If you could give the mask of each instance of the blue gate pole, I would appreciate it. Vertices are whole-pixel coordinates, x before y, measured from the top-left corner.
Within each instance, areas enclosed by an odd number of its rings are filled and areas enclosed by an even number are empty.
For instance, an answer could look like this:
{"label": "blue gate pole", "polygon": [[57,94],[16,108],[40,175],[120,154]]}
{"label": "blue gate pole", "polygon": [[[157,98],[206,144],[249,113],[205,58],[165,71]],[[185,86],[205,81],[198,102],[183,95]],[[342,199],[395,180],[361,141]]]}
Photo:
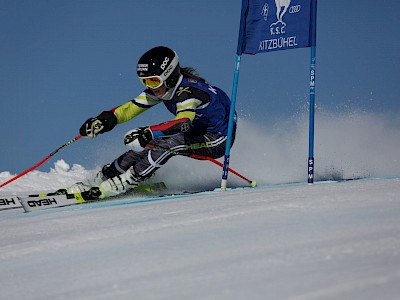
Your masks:
{"label": "blue gate pole", "polygon": [[234,77],[232,91],[230,111],[229,117],[228,128],[228,132],[225,153],[223,171],[221,183],[221,191],[225,191],[227,187],[227,183],[229,168],[230,153],[232,140],[234,122],[235,120],[235,110],[237,90],[239,74],[240,63],[241,57],[240,55],[236,55],[236,59]]}
{"label": "blue gate pole", "polygon": [[315,97],[316,61],[316,32],[317,0],[311,0],[311,24],[310,22],[311,29],[310,33],[311,43],[311,48],[310,71],[310,104],[309,113],[309,143],[308,166],[308,183],[313,185],[314,181],[314,172],[315,168],[314,161],[314,140],[315,106]]}
{"label": "blue gate pole", "polygon": [[308,165],[308,183],[313,185],[314,179],[314,144],[315,110],[315,47],[311,47],[311,54],[310,77],[310,87],[309,120],[309,144]]}

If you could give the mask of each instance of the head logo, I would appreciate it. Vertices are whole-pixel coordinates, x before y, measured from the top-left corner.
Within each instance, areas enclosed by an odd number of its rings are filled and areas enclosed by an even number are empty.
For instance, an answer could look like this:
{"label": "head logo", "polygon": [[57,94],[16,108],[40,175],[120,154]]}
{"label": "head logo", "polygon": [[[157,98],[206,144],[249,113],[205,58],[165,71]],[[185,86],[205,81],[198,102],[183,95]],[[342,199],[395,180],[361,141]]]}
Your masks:
{"label": "head logo", "polygon": [[46,206],[57,205],[57,202],[55,198],[46,198],[38,200],[33,200],[27,201],[27,203],[29,207]]}
{"label": "head logo", "polygon": [[0,206],[16,205],[17,204],[15,200],[13,199],[15,198],[4,198],[0,199]]}

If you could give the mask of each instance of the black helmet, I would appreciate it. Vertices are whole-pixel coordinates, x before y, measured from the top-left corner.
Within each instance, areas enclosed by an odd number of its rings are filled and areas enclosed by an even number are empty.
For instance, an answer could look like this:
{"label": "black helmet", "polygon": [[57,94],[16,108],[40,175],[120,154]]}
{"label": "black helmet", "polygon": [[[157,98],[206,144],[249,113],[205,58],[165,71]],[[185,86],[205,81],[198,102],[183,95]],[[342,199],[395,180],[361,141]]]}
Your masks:
{"label": "black helmet", "polygon": [[166,86],[169,88],[175,87],[179,79],[180,73],[180,69],[178,56],[176,52],[167,47],[161,46],[151,49],[142,55],[138,62],[137,67],[137,73],[139,78],[143,84],[147,87],[154,88],[158,88],[165,82]]}

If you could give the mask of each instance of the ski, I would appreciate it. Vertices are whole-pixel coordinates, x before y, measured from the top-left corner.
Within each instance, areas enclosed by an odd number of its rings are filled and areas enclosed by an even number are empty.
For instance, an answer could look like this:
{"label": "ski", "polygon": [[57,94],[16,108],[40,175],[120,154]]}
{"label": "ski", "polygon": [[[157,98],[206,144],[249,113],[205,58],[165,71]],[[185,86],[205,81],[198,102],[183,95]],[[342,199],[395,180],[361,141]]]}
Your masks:
{"label": "ski", "polygon": [[0,196],[0,211],[3,210],[16,208],[20,208],[22,207],[18,197],[16,196]]}
{"label": "ski", "polygon": [[[40,194],[24,196],[18,196],[19,201],[22,206],[26,212],[30,212],[44,209],[67,206],[86,203],[91,202],[106,201],[110,200],[115,199],[115,197],[111,197],[103,199],[86,198],[84,193],[79,193],[71,194],[66,192],[66,190],[58,190],[60,191],[44,194]],[[155,183],[152,183],[136,186],[130,193],[138,195],[151,195],[158,194],[163,191],[167,189],[164,182],[159,182]]]}
{"label": "ski", "polygon": [[55,195],[51,196],[45,195],[40,195],[20,196],[19,198],[23,208],[24,208],[25,212],[29,212],[41,209],[56,207],[67,206],[76,204],[86,202],[83,198],[79,198],[80,194],[62,194],[60,195]]}

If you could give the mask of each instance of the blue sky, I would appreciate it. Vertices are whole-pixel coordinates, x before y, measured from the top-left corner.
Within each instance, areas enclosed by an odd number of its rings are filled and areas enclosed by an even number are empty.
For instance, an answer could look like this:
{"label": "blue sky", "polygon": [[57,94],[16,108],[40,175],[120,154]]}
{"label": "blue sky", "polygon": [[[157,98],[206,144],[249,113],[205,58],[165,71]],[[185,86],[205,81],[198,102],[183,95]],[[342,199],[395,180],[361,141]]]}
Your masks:
{"label": "blue sky", "polygon": [[[192,1],[78,0],[0,0],[0,112],[0,138],[1,144],[0,171],[22,172],[77,135],[80,125],[88,118],[125,102],[141,92],[142,87],[136,76],[135,65],[142,53],[154,46],[165,45],[177,50],[182,66],[192,66],[211,82],[231,93],[241,5],[241,1],[196,0]],[[328,1],[320,0],[318,4],[316,101],[318,109],[336,114],[355,111],[380,113],[394,122],[400,115],[399,93],[400,61],[399,18],[400,2],[392,0],[377,5],[371,1]],[[256,55],[243,55],[240,72],[237,105],[238,117],[251,121],[267,131],[273,131],[276,124],[306,111],[308,100],[309,49],[296,49]],[[107,152],[110,160],[123,152],[122,137],[125,132],[138,126],[153,124],[168,120],[171,116],[160,106],[117,128],[113,132],[93,140],[81,140],[63,150],[39,169],[46,170],[52,167],[55,159],[62,158],[69,163],[78,163],[90,168],[99,162],[97,152]],[[115,145],[120,139],[121,145]]]}

